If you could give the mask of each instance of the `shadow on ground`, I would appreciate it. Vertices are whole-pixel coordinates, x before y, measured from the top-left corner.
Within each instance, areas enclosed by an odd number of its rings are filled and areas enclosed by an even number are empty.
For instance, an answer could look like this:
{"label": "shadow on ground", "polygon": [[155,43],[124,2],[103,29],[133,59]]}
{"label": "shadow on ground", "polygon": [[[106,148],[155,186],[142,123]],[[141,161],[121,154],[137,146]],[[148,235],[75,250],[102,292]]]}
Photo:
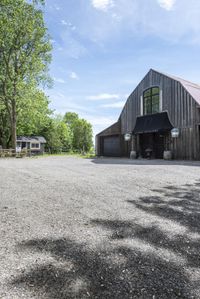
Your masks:
{"label": "shadow on ground", "polygon": [[113,298],[186,298],[190,298],[190,290],[187,286],[188,284],[187,277],[183,275],[176,265],[162,260],[151,254],[146,254],[139,250],[133,250],[124,246],[119,246],[114,249],[107,251],[97,251],[93,252],[86,249],[84,246],[69,240],[61,239],[51,241],[45,240],[33,240],[23,244],[24,248],[36,249],[44,253],[45,251],[53,256],[56,261],[51,263],[34,267],[22,275],[17,278],[12,282],[15,286],[28,288],[32,292],[37,294],[39,298],[49,298],[53,299],[68,298]]}
{"label": "shadow on ground", "polygon": [[37,239],[24,242],[19,245],[20,249],[29,252],[46,254],[52,257],[48,264],[38,264],[27,270],[12,281],[12,285],[19,287],[24,287],[34,294],[39,298],[60,299],[86,298],[117,299],[127,298],[156,299],[172,299],[179,298],[183,299],[200,298],[196,291],[200,290],[200,281],[191,282],[187,270],[200,270],[200,245],[199,241],[200,225],[200,182],[193,185],[186,185],[180,188],[170,186],[157,190],[152,190],[158,194],[153,197],[142,197],[137,200],[128,202],[133,208],[145,212],[147,217],[153,215],[164,221],[171,220],[185,228],[186,232],[173,238],[155,224],[144,226],[133,221],[95,219],[91,221],[91,226],[99,226],[108,232],[108,238],[105,245],[92,250],[85,244],[81,244],[69,239]]}
{"label": "shadow on ground", "polygon": [[175,160],[171,160],[155,159],[150,160],[146,159],[140,159],[132,160],[129,158],[111,158],[107,157],[99,158],[101,157],[93,159],[92,158],[92,163],[96,164],[121,165],[172,165],[187,166],[200,167],[200,161],[189,161]]}
{"label": "shadow on ground", "polygon": [[200,182],[196,182],[194,185],[188,184],[184,186],[180,187],[174,186],[167,186],[161,189],[153,189],[152,191],[158,194],[157,196],[152,196],[140,197],[137,202],[129,200],[128,202],[132,204],[139,209],[143,210],[149,214],[156,215],[176,222],[186,227],[189,231],[194,232],[200,233]]}

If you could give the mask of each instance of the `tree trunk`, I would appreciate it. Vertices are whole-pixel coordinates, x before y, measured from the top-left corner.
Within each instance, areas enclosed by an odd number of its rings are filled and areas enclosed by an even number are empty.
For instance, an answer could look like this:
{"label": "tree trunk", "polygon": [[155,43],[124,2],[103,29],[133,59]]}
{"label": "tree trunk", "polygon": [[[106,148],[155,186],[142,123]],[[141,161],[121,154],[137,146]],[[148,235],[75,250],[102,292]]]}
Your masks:
{"label": "tree trunk", "polygon": [[15,152],[16,150],[16,140],[17,138],[16,133],[17,123],[16,108],[16,104],[15,100],[12,100],[12,105],[11,120],[11,142],[12,148]]}

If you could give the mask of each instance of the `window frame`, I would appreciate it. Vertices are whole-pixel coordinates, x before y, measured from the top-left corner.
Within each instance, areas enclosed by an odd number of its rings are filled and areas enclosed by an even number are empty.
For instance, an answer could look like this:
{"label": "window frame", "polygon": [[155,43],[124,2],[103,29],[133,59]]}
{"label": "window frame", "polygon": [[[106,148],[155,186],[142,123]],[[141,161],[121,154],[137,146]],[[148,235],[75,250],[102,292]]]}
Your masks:
{"label": "window frame", "polygon": [[[148,88],[143,91],[143,115],[153,114],[155,113],[159,113],[160,111],[160,87],[158,86],[152,86]],[[153,112],[153,99],[154,97],[158,97],[158,110],[157,112]],[[158,92],[156,93],[153,92],[153,89],[156,88],[158,89]],[[145,100],[149,101],[148,105],[146,102],[146,104],[145,105]],[[147,112],[148,108],[149,105],[150,109],[150,112]],[[149,93],[145,96],[145,92],[146,94],[149,90],[151,92]]]}
{"label": "window frame", "polygon": [[[35,142],[34,142],[32,143],[31,144],[31,149],[36,150],[40,150],[40,143],[38,142],[39,143]],[[35,146],[38,145],[38,147]]]}

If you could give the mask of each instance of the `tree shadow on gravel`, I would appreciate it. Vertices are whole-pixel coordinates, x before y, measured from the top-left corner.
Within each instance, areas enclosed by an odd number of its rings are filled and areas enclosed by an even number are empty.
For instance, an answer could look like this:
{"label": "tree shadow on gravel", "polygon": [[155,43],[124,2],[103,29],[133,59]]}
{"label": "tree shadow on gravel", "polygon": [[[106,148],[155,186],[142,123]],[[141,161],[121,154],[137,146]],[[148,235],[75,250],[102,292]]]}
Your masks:
{"label": "tree shadow on gravel", "polygon": [[[187,260],[187,266],[197,268],[200,270],[200,181],[193,184],[187,184],[181,187],[173,186],[167,186],[161,189],[151,190],[158,194],[158,196],[151,196],[141,197],[136,201],[127,201],[130,203],[136,208],[141,210],[151,215],[158,216],[165,221],[165,220],[169,220],[179,225],[186,231],[177,235],[173,238],[167,238],[165,234],[158,235],[154,226],[150,228],[145,229],[146,233],[143,232],[143,227],[136,231],[139,235],[141,230],[141,238],[155,245],[161,246],[180,254]],[[173,226],[171,229],[173,237]],[[199,287],[200,289],[200,282]]]}
{"label": "tree shadow on gravel", "polygon": [[62,239],[53,240],[44,239],[40,240],[32,240],[20,245],[22,250],[30,250],[32,253],[36,251],[49,254],[53,257],[54,261],[43,265],[37,265],[17,277],[12,283],[16,287],[28,289],[31,293],[39,298],[59,299],[88,298],[110,299],[133,298],[151,299],[154,298],[180,298],[185,299],[193,298],[188,287],[188,281],[176,265],[165,261],[159,258],[154,254],[147,253],[121,245],[104,250],[97,250],[93,251],[89,250],[83,245],[78,244],[72,240]]}
{"label": "tree shadow on gravel", "polygon": [[165,219],[172,220],[188,229],[189,232],[200,233],[200,182],[197,182],[192,185],[191,184],[187,184],[181,187],[173,186],[167,186],[161,189],[153,189],[151,190],[159,195],[156,196],[151,196],[141,197],[136,201],[129,200],[128,202],[132,204],[137,208],[146,212],[149,214],[156,215]]}
{"label": "tree shadow on gravel", "polygon": [[97,219],[92,220],[90,225],[101,227],[108,235],[104,244],[92,250],[87,244],[82,244],[69,239],[34,239],[19,244],[19,249],[27,251],[27,255],[41,254],[40,261],[45,254],[49,262],[35,264],[17,277],[12,281],[12,286],[28,289],[37,298],[62,299],[83,299],[87,298],[110,299],[124,299],[128,298],[147,299],[174,299],[178,298],[185,299],[200,298],[196,293],[200,286],[199,281],[191,283],[186,269],[200,270],[200,242],[198,234],[200,230],[200,181],[193,185],[188,184],[180,188],[176,186],[169,186],[156,190],[150,190],[156,193],[156,196],[141,197],[134,201],[128,201],[133,207],[146,213],[147,218],[154,216],[164,221],[171,220],[183,227],[185,231],[173,237],[173,228],[168,227],[167,233],[152,220],[151,224],[145,225],[138,224],[136,220],[128,221]]}

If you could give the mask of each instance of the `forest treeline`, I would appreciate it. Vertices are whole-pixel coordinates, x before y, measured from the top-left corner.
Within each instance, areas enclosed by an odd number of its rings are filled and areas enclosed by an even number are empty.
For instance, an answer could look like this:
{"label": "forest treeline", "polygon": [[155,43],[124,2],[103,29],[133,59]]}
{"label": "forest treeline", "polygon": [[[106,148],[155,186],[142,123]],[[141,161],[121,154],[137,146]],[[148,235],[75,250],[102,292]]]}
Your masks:
{"label": "forest treeline", "polygon": [[68,151],[82,151],[86,152],[90,150],[92,146],[92,126],[86,120],[79,118],[78,114],[71,112],[67,112],[64,116],[56,115],[49,107],[50,100],[46,95],[44,90],[52,85],[52,82],[48,72],[50,63],[52,58],[51,54],[52,50],[51,40],[44,21],[44,1],[40,0],[34,0],[30,1],[22,0],[1,0],[0,5],[0,145],[4,148],[11,148],[15,149],[17,135],[22,136],[40,135],[45,137],[47,141],[47,147],[51,152]]}

